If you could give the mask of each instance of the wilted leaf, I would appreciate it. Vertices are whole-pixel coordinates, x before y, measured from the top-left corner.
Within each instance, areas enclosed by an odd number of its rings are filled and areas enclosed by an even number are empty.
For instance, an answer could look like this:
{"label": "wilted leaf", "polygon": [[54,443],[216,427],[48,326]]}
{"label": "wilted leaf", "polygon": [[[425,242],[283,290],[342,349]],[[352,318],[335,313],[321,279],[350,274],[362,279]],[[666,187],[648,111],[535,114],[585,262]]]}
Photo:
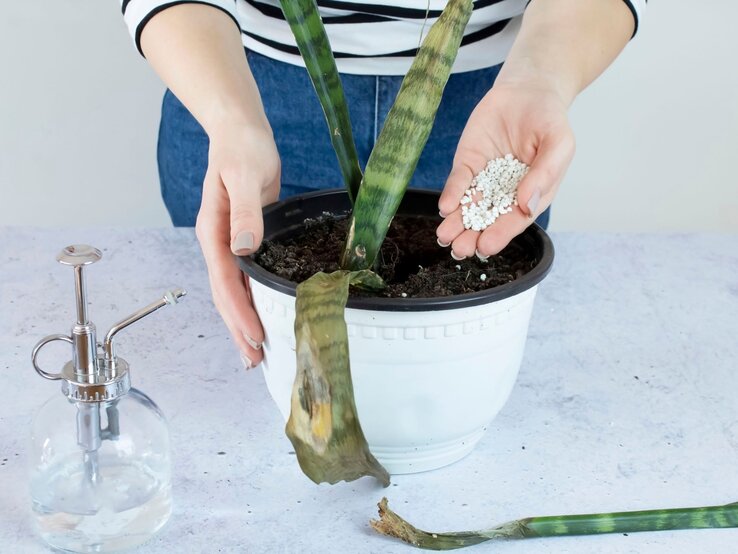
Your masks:
{"label": "wilted leaf", "polygon": [[366,475],[374,476],[386,487],[389,483],[389,475],[370,452],[356,412],[349,360],[348,337],[344,314],[350,283],[370,288],[380,288],[384,285],[380,277],[368,270],[354,272],[338,271],[331,274],[319,273],[297,286],[295,332],[296,340],[297,372],[292,395],[290,417],[287,424],[287,434],[293,445],[303,472],[316,483],[327,482],[332,484],[342,480],[351,481]]}

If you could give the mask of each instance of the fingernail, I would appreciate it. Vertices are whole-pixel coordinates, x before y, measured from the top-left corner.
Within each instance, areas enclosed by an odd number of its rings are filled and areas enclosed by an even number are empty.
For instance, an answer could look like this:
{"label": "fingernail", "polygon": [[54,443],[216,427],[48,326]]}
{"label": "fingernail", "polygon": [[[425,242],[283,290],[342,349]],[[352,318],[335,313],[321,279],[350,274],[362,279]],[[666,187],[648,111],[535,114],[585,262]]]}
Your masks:
{"label": "fingernail", "polygon": [[232,251],[237,255],[245,255],[249,254],[254,245],[254,237],[252,232],[246,231],[242,231],[237,235],[232,244]]}
{"label": "fingernail", "polygon": [[262,343],[260,343],[256,341],[250,337],[245,333],[242,333],[247,343],[253,348],[257,350],[262,348]]}
{"label": "fingernail", "polygon": [[441,218],[445,218],[447,216],[444,213],[439,210],[439,215]]}
{"label": "fingernail", "polygon": [[452,243],[444,243],[439,239],[441,238],[437,238],[437,241],[438,245],[444,248],[448,247]]}
{"label": "fingernail", "polygon": [[528,202],[527,206],[529,213],[529,218],[534,220],[540,199],[540,192],[537,188],[531,197]]}
{"label": "fingernail", "polygon": [[458,257],[452,249],[451,253],[451,257],[455,260],[458,261],[461,261],[465,259],[466,257],[464,256]]}
{"label": "fingernail", "polygon": [[254,368],[255,366],[248,356],[244,355],[246,354],[241,353],[240,356],[241,361],[245,369],[248,370]]}
{"label": "fingernail", "polygon": [[489,256],[485,256],[481,254],[477,249],[475,252],[476,257],[481,261],[486,262],[484,261],[488,261]]}

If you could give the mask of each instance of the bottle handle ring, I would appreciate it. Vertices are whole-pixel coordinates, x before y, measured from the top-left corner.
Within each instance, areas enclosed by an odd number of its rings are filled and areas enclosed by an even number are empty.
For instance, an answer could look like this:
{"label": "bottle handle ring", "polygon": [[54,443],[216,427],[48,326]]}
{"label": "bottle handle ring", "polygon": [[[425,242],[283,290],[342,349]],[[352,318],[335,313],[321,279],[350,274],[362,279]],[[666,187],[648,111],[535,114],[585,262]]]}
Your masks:
{"label": "bottle handle ring", "polygon": [[42,377],[49,380],[61,380],[61,373],[49,373],[42,369],[38,364],[37,357],[42,347],[51,342],[56,341],[62,341],[70,343],[68,344],[73,344],[72,338],[70,336],[62,334],[52,334],[54,335],[49,335],[40,340],[35,346],[32,352],[32,360],[33,366],[37,373]]}

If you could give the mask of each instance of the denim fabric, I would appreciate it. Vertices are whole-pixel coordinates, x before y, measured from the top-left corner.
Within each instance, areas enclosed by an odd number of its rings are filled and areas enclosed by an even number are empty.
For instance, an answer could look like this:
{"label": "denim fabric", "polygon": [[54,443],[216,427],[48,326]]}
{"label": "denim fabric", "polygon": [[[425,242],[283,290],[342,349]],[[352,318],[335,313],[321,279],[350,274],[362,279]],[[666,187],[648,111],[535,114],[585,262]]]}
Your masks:
{"label": "denim fabric", "polygon": [[[282,165],[282,179],[281,198],[320,189],[342,187],[342,180],[321,107],[305,69],[271,59],[253,52],[247,52],[248,61],[260,91],[266,114],[273,130]],[[173,94],[168,90],[164,96],[158,146],[158,163],[162,196],[175,226],[193,226],[199,209],[203,181],[207,167],[209,140],[203,129]],[[445,183],[461,133],[472,110],[492,86],[501,66],[452,75],[447,84],[430,137],[422,154],[410,186],[440,190]],[[387,114],[400,88],[402,76],[371,76],[342,74],[342,80],[351,116],[352,126],[360,163],[364,167]],[[544,227],[548,222],[548,211],[537,220]]]}

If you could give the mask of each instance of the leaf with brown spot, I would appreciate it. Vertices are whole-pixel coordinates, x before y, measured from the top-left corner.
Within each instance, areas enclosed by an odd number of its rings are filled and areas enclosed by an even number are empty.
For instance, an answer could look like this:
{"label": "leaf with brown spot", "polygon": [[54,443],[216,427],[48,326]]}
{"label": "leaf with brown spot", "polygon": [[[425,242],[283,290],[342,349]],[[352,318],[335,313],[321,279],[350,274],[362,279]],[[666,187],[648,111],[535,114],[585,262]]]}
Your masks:
{"label": "leaf with brown spot", "polygon": [[344,315],[349,285],[378,289],[384,286],[382,278],[368,270],[354,272],[339,271],[329,274],[319,273],[297,286],[295,331],[296,341],[297,371],[292,394],[291,411],[286,430],[293,445],[302,471],[316,483],[327,482],[333,484],[342,480],[351,481],[367,475],[374,476],[385,486],[389,486],[389,475],[370,452],[359,421],[355,406],[349,359],[348,335]]}

